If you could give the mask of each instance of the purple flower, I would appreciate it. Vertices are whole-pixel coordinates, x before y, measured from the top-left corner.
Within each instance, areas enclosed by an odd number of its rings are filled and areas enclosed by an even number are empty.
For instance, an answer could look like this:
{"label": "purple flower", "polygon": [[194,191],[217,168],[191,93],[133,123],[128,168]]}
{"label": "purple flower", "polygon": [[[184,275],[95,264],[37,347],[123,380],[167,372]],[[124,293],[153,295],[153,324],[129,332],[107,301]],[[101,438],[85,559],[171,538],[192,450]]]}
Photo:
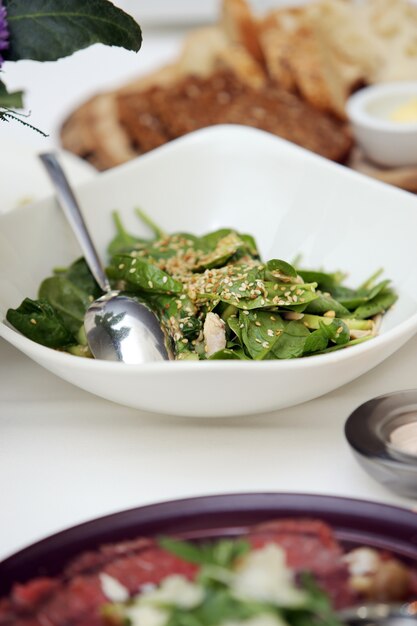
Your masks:
{"label": "purple flower", "polygon": [[[9,33],[7,19],[7,15],[6,8],[2,4],[2,0],[0,0],[0,51],[8,49],[9,45]],[[0,53],[0,68],[4,60]]]}

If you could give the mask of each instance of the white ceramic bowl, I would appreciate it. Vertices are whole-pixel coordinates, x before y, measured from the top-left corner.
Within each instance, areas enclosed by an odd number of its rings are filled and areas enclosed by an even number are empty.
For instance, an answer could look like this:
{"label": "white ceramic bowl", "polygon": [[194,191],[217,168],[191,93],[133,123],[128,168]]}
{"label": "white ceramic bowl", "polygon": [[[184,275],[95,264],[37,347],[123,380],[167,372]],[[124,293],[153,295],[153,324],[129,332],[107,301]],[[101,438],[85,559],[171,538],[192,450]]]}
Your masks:
{"label": "white ceramic bowl", "polygon": [[413,165],[417,165],[417,120],[408,122],[391,121],[390,117],[392,113],[400,107],[417,98],[417,81],[413,82],[395,82],[376,85],[364,88],[351,96],[347,103],[347,113],[352,125],[356,141],[360,145],[367,156],[377,164],[389,167],[397,167]]}
{"label": "white ceramic bowl", "polygon": [[[347,270],[354,286],[382,265],[399,293],[398,304],[385,316],[380,335],[366,343],[328,354],[286,361],[244,362],[235,361],[167,362],[138,366],[84,359],[55,351],[32,342],[1,322],[0,335],[37,362],[64,379],[95,394],[122,404],[156,412],[196,417],[215,417],[264,412],[300,403],[335,389],[368,371],[405,343],[417,331],[417,274],[413,269],[416,265],[417,200],[414,196],[360,175],[266,133],[245,127],[218,126],[189,135],[125,165],[100,175],[78,187],[78,196],[100,252],[104,257],[106,246],[114,233],[110,212],[118,208],[128,228],[139,233],[142,228],[133,214],[134,206],[141,206],[167,231],[186,230],[200,234],[222,226],[232,226],[255,235],[264,258],[277,257],[290,260],[301,251],[307,266]],[[68,264],[79,255],[79,249],[54,199],[50,197],[34,205],[23,207],[0,217],[0,319],[4,318],[7,309],[18,305],[25,296],[35,297],[39,283],[54,267]]]}

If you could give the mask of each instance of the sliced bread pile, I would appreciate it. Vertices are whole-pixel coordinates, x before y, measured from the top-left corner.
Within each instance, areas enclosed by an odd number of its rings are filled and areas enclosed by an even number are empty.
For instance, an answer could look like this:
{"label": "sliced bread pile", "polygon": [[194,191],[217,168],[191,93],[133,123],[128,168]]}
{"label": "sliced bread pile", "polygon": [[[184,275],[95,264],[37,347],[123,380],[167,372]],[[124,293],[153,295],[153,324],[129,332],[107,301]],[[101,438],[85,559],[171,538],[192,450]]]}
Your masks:
{"label": "sliced bread pile", "polygon": [[350,93],[360,85],[392,79],[417,77],[417,9],[404,0],[368,0],[358,5],[342,0],[322,0],[298,8],[274,10],[262,17],[256,17],[245,0],[223,0],[221,21],[218,25],[193,31],[187,38],[177,61],[116,91],[100,94],[83,105],[68,118],[62,127],[62,143],[65,148],[88,160],[99,169],[110,168],[196,129],[220,123],[244,124],[268,131],[335,161],[346,161],[353,143],[345,117],[345,102]]}

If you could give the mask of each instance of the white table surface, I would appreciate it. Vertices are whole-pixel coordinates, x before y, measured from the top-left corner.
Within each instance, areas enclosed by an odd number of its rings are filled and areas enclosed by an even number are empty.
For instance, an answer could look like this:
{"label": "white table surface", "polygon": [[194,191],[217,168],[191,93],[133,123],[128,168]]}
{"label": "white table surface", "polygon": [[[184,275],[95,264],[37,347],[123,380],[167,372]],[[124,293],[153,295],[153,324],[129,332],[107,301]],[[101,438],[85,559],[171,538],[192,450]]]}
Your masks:
{"label": "white table surface", "polygon": [[[363,472],[354,459],[344,438],[343,425],[349,413],[362,402],[381,393],[414,387],[417,383],[417,337],[383,364],[358,380],[324,397],[299,406],[269,414],[230,420],[194,420],[148,414],[110,403],[80,390],[53,376],[0,339],[0,559],[42,537],[85,520],[122,509],[173,498],[216,493],[271,491],[318,493],[356,497],[413,507],[415,503],[387,491]],[[144,45],[139,55],[97,46],[54,64],[6,64],[5,79],[11,89],[26,86],[28,107],[32,110],[31,122],[51,134],[45,139],[15,124],[0,125],[0,136],[34,150],[44,150],[58,145],[57,128],[73,105],[99,90],[113,86],[169,60],[178,48],[181,35],[177,30],[144,31]],[[0,162],[0,208],[3,197],[20,178],[2,177]]]}

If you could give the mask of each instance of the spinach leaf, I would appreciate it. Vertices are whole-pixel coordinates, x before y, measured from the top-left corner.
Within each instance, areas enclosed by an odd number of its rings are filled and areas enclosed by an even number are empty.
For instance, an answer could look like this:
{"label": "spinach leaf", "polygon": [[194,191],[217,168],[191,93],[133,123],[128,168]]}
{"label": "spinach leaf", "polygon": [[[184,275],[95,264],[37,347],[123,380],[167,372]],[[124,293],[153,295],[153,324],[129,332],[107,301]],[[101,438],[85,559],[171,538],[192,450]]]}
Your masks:
{"label": "spinach leaf", "polygon": [[135,211],[136,214],[143,223],[147,225],[153,234],[155,239],[164,239],[167,237],[167,233],[160,228],[142,209],[136,208]]}
{"label": "spinach leaf", "polygon": [[73,335],[67,328],[58,314],[48,301],[40,299],[36,301],[26,298],[17,309],[10,309],[7,311],[6,318],[8,322],[25,336],[38,343],[45,346],[56,349],[63,348],[76,343]]}
{"label": "spinach leaf", "polygon": [[63,276],[59,275],[44,280],[39,289],[39,298],[48,301],[59,315],[62,321],[69,331],[75,336],[78,332],[80,327],[83,323],[85,313],[92,301],[89,295]]}
{"label": "spinach leaf", "polygon": [[241,340],[245,347],[247,352],[252,359],[259,360],[266,358],[271,351],[280,336],[284,332],[285,324],[280,315],[262,311],[242,311],[239,316],[239,322],[241,327]]}
{"label": "spinach leaf", "polygon": [[213,353],[207,360],[251,360],[246,355],[242,348],[236,348],[226,348],[217,352]]}
{"label": "spinach leaf", "polygon": [[330,342],[338,345],[347,344],[350,339],[350,332],[346,323],[342,320],[336,318],[326,323],[322,321],[319,322],[319,328],[311,333],[307,338],[304,347],[304,352],[307,354],[313,352],[321,351],[325,350]]}
{"label": "spinach leaf", "polygon": [[243,325],[242,334],[242,340],[250,357],[256,360],[279,358],[277,359],[294,358],[303,355],[305,342],[310,333],[303,323],[295,321],[285,322],[277,313],[259,311],[253,312],[247,312],[245,311],[240,314],[239,319]]}
{"label": "spinach leaf", "polygon": [[312,282],[317,282],[319,291],[327,292],[331,292],[334,296],[333,292],[339,287],[345,276],[342,272],[326,273],[322,271],[312,270],[303,269],[297,268],[297,271],[304,281],[309,283]]}
{"label": "spinach leaf", "polygon": [[364,319],[375,316],[380,313],[385,313],[396,301],[398,297],[391,289],[384,289],[373,298],[356,308],[353,314],[356,319]]}
{"label": "spinach leaf", "polygon": [[310,333],[303,323],[298,321],[291,321],[285,325],[284,331],[272,348],[271,355],[267,358],[287,359],[299,357],[303,355],[305,342]]}
{"label": "spinach leaf", "polygon": [[108,246],[107,251],[112,256],[121,253],[129,253],[138,247],[138,244],[148,244],[150,240],[142,239],[130,234],[125,228],[118,212],[114,211],[112,214],[113,219],[116,230],[116,234]]}
{"label": "spinach leaf", "polygon": [[319,315],[323,315],[329,311],[333,311],[337,317],[349,317],[351,314],[349,310],[339,302],[327,293],[318,292],[316,298],[308,303],[304,310],[308,313]]}
{"label": "spinach leaf", "polygon": [[282,279],[284,277],[291,279],[297,279],[297,272],[293,266],[286,262],[282,260],[276,259],[272,259],[266,263],[266,269],[272,276],[272,278]]}
{"label": "spinach leaf", "polygon": [[126,254],[118,254],[113,257],[110,265],[106,271],[109,278],[118,281],[125,281],[128,290],[135,290],[153,293],[174,293],[178,294],[183,291],[183,287],[181,283],[159,268],[153,263],[148,261],[141,257],[137,256]]}
{"label": "spinach leaf", "polygon": [[66,269],[62,270],[55,270],[56,274],[64,277],[89,296],[90,296],[91,301],[95,300],[101,296],[102,292],[99,286],[96,282],[84,259],[85,258],[80,258]]}

